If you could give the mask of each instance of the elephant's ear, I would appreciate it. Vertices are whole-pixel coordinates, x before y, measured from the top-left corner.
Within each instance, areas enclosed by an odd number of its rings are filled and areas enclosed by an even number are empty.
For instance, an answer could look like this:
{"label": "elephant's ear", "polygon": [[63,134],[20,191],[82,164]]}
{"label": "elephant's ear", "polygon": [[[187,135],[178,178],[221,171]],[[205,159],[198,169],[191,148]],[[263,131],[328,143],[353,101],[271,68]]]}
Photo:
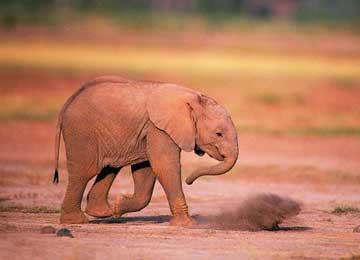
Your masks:
{"label": "elephant's ear", "polygon": [[181,149],[185,151],[193,151],[195,146],[195,139],[196,131],[194,117],[192,111],[193,109],[191,105],[195,102],[198,102],[198,94],[189,89],[174,85],[165,84],[157,87],[150,95],[147,102],[147,109],[149,117],[153,124],[158,128],[166,132]]}

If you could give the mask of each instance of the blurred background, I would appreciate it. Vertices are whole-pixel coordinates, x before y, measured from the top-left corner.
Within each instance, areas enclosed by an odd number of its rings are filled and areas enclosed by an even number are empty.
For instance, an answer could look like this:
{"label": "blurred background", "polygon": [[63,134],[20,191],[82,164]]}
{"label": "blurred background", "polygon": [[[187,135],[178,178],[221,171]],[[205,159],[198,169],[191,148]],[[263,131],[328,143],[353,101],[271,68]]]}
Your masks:
{"label": "blurred background", "polygon": [[[85,82],[95,77],[110,74],[126,77],[175,83],[195,89],[214,98],[228,109],[239,132],[241,164],[235,170],[245,174],[228,175],[252,179],[256,174],[267,180],[292,180],[322,178],[326,180],[333,178],[337,182],[359,183],[360,113],[360,2],[333,0],[222,0],[151,0],[118,1],[112,0],[15,0],[0,2],[0,173],[5,174],[0,182],[12,192],[9,183],[20,185],[11,178],[17,172],[19,179],[28,178],[24,183],[48,185],[52,169],[55,126],[58,113],[65,100]],[[186,174],[199,163],[209,163],[203,159],[197,162],[186,154],[184,164]],[[65,169],[65,156],[61,156],[61,165]]]}
{"label": "blurred background", "polygon": [[262,133],[282,135],[360,135],[360,2],[355,0],[181,0],[135,0],[131,1],[113,0],[15,0],[0,2],[0,91],[0,121],[53,121],[65,99],[85,81],[97,76],[112,74],[138,79],[157,80],[181,84],[198,90],[215,98],[229,109],[240,132]]}

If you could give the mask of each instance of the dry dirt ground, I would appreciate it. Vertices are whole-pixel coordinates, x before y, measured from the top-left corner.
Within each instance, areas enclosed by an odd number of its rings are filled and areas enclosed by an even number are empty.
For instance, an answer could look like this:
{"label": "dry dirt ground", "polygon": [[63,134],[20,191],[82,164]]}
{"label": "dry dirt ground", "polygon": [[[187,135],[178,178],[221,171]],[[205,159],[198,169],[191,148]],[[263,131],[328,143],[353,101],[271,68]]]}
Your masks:
{"label": "dry dirt ground", "polygon": [[[0,259],[172,259],[176,258],[193,259],[335,259],[360,255],[360,233],[353,232],[354,227],[360,225],[360,215],[355,213],[341,214],[330,213],[339,205],[347,205],[360,208],[360,162],[358,158],[360,151],[360,139],[356,137],[280,137],[246,134],[239,136],[240,148],[239,165],[226,176],[200,179],[191,186],[183,185],[192,216],[199,219],[226,211],[230,208],[241,204],[243,200],[254,194],[268,192],[290,197],[302,203],[302,210],[299,215],[284,222],[280,231],[263,231],[255,232],[196,227],[191,229],[168,226],[169,210],[165,196],[158,182],[150,205],[140,212],[129,214],[119,219],[94,220],[90,225],[59,225],[59,213],[43,213],[49,211],[59,209],[67,181],[64,153],[61,160],[60,185],[54,186],[51,182],[53,167],[53,143],[55,127],[54,123],[23,123],[1,122],[0,127],[0,200]],[[110,201],[114,201],[115,196],[120,193],[132,193],[133,186],[129,170],[125,169],[116,179],[110,194]],[[183,153],[184,176],[199,163],[211,163],[210,158],[200,158],[188,153]],[[50,224],[56,228],[66,227],[72,231],[74,238],[64,237],[57,237],[53,234],[41,234],[41,228]],[[48,206],[44,210],[35,206]],[[36,213],[23,213],[31,211]]]}

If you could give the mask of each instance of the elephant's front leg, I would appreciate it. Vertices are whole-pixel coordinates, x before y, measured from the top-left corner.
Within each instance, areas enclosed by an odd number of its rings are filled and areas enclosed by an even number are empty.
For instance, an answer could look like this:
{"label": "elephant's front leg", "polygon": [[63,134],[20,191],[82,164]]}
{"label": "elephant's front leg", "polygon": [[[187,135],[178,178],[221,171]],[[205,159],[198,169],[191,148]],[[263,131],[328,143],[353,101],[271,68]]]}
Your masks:
{"label": "elephant's front leg", "polygon": [[147,149],[152,169],[156,175],[166,194],[173,217],[170,222],[171,225],[188,226],[196,224],[196,222],[189,216],[188,209],[182,187],[181,178],[180,149],[166,133],[158,129],[154,128],[149,131],[147,138]]}

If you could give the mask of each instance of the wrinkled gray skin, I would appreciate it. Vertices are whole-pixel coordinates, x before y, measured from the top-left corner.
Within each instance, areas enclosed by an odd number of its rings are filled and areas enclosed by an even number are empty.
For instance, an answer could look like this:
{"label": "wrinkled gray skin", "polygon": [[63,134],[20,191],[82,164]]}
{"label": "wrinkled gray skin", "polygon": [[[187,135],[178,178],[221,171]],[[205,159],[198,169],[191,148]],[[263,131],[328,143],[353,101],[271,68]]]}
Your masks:
{"label": "wrinkled gray skin", "polygon": [[[151,198],[155,180],[158,179],[166,194],[173,217],[170,224],[185,226],[195,224],[188,213],[188,209],[182,189],[181,176],[180,151],[194,151],[199,155],[205,153],[219,161],[217,165],[196,170],[186,180],[186,184],[191,184],[199,177],[205,175],[218,175],[228,172],[234,165],[238,156],[237,134],[232,121],[225,108],[212,99],[190,89],[175,85],[155,82],[137,81],[108,76],[98,78],[86,84],[70,97],[64,105],[59,115],[55,149],[56,154],[55,167],[57,173],[60,138],[62,132],[66,148],[67,164],[69,176],[67,189],[61,210],[61,223],[87,223],[87,219],[81,210],[81,202],[84,190],[89,180],[96,176],[96,179],[87,197],[88,201],[85,213],[97,217],[106,217],[114,214],[119,215],[140,210],[148,204]],[[113,211],[107,202],[107,196],[112,183],[120,169],[127,165],[131,165],[135,190],[132,196],[119,197]]]}

